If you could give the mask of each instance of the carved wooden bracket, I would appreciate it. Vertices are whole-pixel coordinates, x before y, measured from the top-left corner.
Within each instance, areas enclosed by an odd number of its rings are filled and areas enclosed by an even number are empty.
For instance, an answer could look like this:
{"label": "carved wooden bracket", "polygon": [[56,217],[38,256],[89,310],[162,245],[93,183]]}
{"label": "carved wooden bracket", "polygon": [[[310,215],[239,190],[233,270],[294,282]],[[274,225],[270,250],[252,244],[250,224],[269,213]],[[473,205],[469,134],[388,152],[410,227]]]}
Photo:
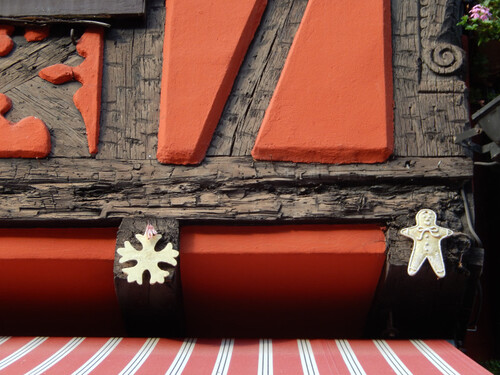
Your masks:
{"label": "carved wooden bracket", "polygon": [[[142,245],[136,237],[137,233],[143,233],[149,223],[157,230],[159,235],[154,236],[156,252],[160,254],[159,250],[171,246],[177,250],[179,246],[179,226],[177,220],[167,219],[143,218],[140,219],[123,219],[118,231],[114,267],[115,288],[128,334],[134,336],[170,337],[180,335],[182,331],[182,311],[179,266],[173,266],[166,263],[158,263],[161,270],[167,273],[164,282],[151,284],[149,278],[155,275],[147,276],[147,271],[143,276],[142,284],[127,281],[127,274],[124,269],[131,269],[138,261],[130,260],[119,263],[124,260],[119,253],[127,241],[134,249],[140,249]],[[141,234],[137,236],[147,241],[147,237]]]}

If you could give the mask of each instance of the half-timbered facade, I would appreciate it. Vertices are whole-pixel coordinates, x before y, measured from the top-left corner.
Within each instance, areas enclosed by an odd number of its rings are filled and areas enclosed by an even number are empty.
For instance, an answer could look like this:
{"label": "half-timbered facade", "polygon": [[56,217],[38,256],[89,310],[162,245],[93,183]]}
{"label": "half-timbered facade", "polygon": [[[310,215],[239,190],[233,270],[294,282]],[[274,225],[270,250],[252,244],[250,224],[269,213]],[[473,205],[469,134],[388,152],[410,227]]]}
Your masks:
{"label": "half-timbered facade", "polygon": [[[125,8],[87,13],[69,1],[63,14],[26,13],[12,2],[0,6],[0,49],[6,46],[0,60],[0,280],[0,320],[0,335],[63,335],[173,337],[237,337],[382,339],[464,339],[484,258],[470,229],[472,162],[453,138],[467,128],[469,116],[464,78],[465,58],[456,24],[461,11],[459,0],[380,0],[354,3],[325,0],[241,0],[235,1],[151,0],[115,2]],[[438,219],[427,226],[417,213],[431,209]],[[165,255],[153,266],[147,266],[144,254],[150,249],[151,257]],[[430,251],[442,251],[442,270],[433,262]],[[424,261],[410,273],[412,260],[420,250]],[[418,236],[402,229],[420,227]]]}

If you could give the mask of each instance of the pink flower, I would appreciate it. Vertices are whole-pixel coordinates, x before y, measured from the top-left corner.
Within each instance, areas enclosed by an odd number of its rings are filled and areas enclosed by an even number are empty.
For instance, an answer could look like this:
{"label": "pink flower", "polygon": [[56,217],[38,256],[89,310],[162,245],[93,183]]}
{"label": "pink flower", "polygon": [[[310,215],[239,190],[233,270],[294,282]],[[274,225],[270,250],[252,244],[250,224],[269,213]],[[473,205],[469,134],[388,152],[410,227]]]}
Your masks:
{"label": "pink flower", "polygon": [[489,8],[486,7],[482,5],[476,5],[469,11],[469,15],[471,19],[479,19],[483,21],[489,20],[492,15]]}
{"label": "pink flower", "polygon": [[146,227],[146,229],[144,235],[149,240],[155,235],[157,235],[157,232],[153,226],[154,225],[152,225],[148,223]]}

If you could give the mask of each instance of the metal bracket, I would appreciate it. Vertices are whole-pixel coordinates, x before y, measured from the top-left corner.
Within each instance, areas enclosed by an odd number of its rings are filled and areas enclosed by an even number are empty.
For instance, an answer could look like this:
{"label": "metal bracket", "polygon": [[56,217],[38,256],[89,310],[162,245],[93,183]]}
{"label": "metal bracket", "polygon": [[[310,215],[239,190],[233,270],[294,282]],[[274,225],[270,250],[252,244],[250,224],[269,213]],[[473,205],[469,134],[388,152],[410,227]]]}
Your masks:
{"label": "metal bracket", "polygon": [[455,136],[454,139],[455,143],[460,143],[470,138],[480,134],[482,133],[482,129],[477,126],[475,126],[475,127],[465,131]]}
{"label": "metal bracket", "polygon": [[454,137],[455,143],[460,144],[464,147],[473,151],[473,152],[485,154],[490,152],[490,158],[493,160],[498,160],[500,156],[500,146],[495,142],[491,142],[483,146],[477,144],[471,141],[470,138],[483,133],[483,129],[476,125],[475,127],[463,132],[459,134]]}

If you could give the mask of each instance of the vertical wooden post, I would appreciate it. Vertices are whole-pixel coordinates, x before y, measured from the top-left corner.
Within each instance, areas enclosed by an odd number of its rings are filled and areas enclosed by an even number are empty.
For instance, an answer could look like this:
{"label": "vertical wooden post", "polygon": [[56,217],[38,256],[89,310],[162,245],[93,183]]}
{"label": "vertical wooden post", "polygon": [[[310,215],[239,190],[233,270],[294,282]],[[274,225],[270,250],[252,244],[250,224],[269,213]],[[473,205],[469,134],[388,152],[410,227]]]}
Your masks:
{"label": "vertical wooden post", "polygon": [[148,272],[144,272],[142,284],[127,281],[127,275],[123,272],[124,268],[134,266],[137,262],[131,261],[119,263],[121,257],[117,250],[123,248],[125,242],[129,241],[136,250],[141,250],[142,246],[135,236],[137,234],[143,234],[148,223],[152,225],[162,237],[156,245],[155,250],[163,249],[170,242],[175,250],[179,248],[179,225],[177,220],[170,219],[142,218],[140,219],[123,219],[118,231],[114,265],[114,274],[115,288],[126,327],[127,335],[132,336],[157,337],[175,337],[183,334],[183,318],[181,298],[181,288],[179,270],[179,263],[176,267],[163,263],[158,264],[161,269],[170,272],[163,283],[150,284],[150,276]]}

